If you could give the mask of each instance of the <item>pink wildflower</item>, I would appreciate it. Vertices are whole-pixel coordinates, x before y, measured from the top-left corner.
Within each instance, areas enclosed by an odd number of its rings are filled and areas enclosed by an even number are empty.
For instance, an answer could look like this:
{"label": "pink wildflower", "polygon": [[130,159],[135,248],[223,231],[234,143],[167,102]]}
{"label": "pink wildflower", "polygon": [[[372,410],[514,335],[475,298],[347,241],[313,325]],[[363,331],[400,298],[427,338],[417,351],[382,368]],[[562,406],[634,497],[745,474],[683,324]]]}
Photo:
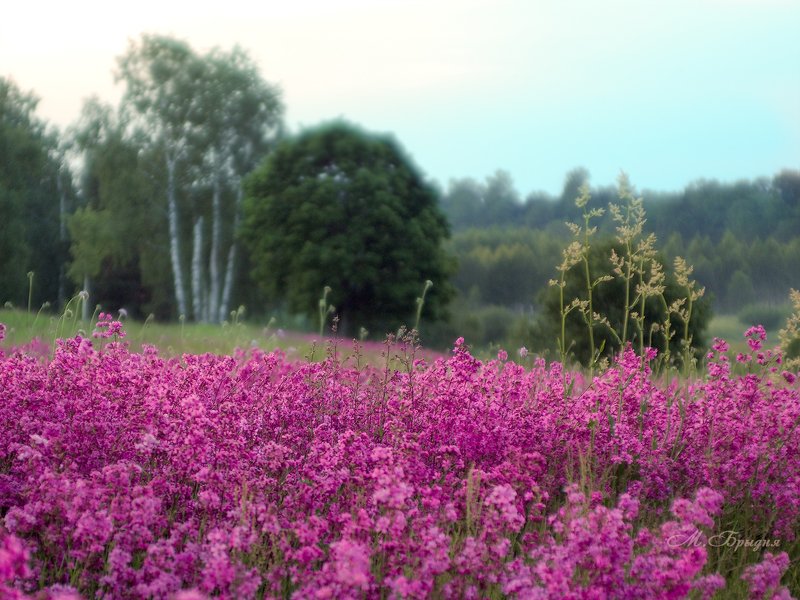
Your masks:
{"label": "pink wildflower", "polygon": [[13,535],[6,535],[0,542],[0,584],[4,582],[10,582],[17,578],[23,578],[31,575],[27,563],[29,556],[20,539]]}
{"label": "pink wildflower", "polygon": [[776,556],[766,552],[761,563],[747,567],[741,578],[750,585],[749,597],[751,600],[780,598],[790,598],[788,589],[780,584],[781,577],[789,565],[789,556],[785,551]]}
{"label": "pink wildflower", "polygon": [[713,350],[719,353],[724,353],[728,351],[729,347],[728,343],[724,339],[718,338],[714,338],[714,342],[712,346]]}
{"label": "pink wildflower", "polygon": [[108,313],[100,312],[98,318],[93,335],[94,338],[110,338],[114,337],[119,338],[124,338],[126,335],[122,328],[122,323],[117,320],[113,320],[112,314]]}
{"label": "pink wildflower", "polygon": [[744,337],[748,339],[748,345],[752,352],[757,352],[762,346],[762,342],[766,341],[767,337],[765,329],[762,325],[756,325],[758,326],[751,327],[745,332]]}
{"label": "pink wildflower", "polygon": [[364,545],[350,540],[342,540],[331,545],[336,578],[341,584],[363,590],[367,589],[371,578],[369,554]]}
{"label": "pink wildflower", "polygon": [[70,586],[62,585],[55,585],[57,586],[52,586],[48,589],[47,600],[82,600],[81,596],[76,589]]}
{"label": "pink wildflower", "polygon": [[195,589],[191,589],[187,590],[183,590],[178,592],[173,596],[173,600],[207,600],[207,596]]}

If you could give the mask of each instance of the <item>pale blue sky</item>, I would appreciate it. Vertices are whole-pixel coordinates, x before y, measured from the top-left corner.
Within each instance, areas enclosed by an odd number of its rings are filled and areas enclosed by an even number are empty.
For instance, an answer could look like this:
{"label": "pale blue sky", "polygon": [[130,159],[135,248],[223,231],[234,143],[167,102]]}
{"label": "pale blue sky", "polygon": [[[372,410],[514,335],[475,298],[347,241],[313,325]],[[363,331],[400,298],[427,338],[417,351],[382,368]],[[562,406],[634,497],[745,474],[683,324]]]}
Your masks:
{"label": "pale blue sky", "polygon": [[674,191],[701,177],[726,181],[772,175],[782,168],[800,167],[800,0],[527,0],[310,0],[280,1],[175,2],[148,0],[124,4],[93,0],[82,2],[12,2],[0,21],[0,73],[42,97],[39,115],[62,127],[76,119],[83,99],[94,93],[114,103],[122,92],[111,77],[116,58],[142,32],[171,34],[189,41],[197,50],[240,43],[260,64],[264,78],[282,86],[291,130],[341,116],[374,131],[393,132],[427,175],[445,186],[450,179],[469,176],[481,179],[501,168],[509,171],[522,195],[538,189],[557,195],[568,170],[581,165],[589,170],[595,185],[611,184],[623,168],[638,188]]}

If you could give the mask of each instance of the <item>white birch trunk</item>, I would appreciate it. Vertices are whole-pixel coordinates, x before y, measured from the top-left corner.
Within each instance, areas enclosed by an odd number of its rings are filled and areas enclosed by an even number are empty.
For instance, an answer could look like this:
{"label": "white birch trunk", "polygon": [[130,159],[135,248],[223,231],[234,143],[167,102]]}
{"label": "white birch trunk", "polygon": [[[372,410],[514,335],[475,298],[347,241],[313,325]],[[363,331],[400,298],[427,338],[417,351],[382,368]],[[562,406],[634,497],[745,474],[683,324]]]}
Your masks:
{"label": "white birch trunk", "polygon": [[193,251],[192,256],[191,279],[192,299],[194,320],[201,321],[205,320],[204,307],[202,288],[202,257],[203,217],[199,216],[195,222],[193,232]]}
{"label": "white birch trunk", "polygon": [[230,301],[231,297],[235,267],[235,262],[237,251],[237,245],[236,236],[240,225],[242,196],[243,194],[240,183],[237,187],[237,192],[233,226],[233,235],[231,245],[228,252],[222,299],[219,312],[219,319],[221,323],[227,316],[230,308]]}
{"label": "white birch trunk", "polygon": [[210,321],[216,322],[219,312],[220,290],[220,252],[222,223],[221,208],[221,194],[220,167],[217,157],[213,179],[212,216],[212,235],[209,262],[209,284],[208,317]]}
{"label": "white birch trunk", "polygon": [[187,306],[184,288],[184,282],[182,266],[180,258],[179,219],[177,204],[175,175],[176,159],[168,153],[166,157],[167,174],[168,217],[170,244],[170,255],[173,273],[175,297],[177,302],[179,315],[184,317],[187,313]]}

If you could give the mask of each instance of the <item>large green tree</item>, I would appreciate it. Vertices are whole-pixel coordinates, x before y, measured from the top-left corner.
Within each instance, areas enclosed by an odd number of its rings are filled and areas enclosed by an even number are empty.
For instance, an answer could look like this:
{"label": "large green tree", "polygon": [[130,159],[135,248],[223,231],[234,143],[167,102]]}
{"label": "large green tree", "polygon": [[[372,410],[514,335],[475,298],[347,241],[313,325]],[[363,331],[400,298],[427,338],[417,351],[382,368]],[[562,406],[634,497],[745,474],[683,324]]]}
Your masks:
{"label": "large green tree", "polygon": [[160,317],[169,317],[172,304],[171,275],[167,261],[163,260],[168,242],[167,229],[164,223],[161,199],[164,177],[158,168],[162,164],[155,152],[144,149],[140,141],[128,135],[128,125],[117,110],[93,98],[84,103],[80,119],[67,131],[72,151],[79,157],[81,166],[78,179],[79,207],[68,219],[71,241],[70,252],[73,258],[68,272],[74,282],[90,293],[90,305],[98,303],[108,309],[124,306],[132,315],[152,312]]}
{"label": "large green tree", "polygon": [[324,285],[332,288],[328,300],[334,305],[344,332],[351,335],[363,327],[378,335],[404,324],[412,325],[417,301],[426,280],[434,282],[425,302],[423,315],[431,320],[440,317],[453,291],[448,279],[453,266],[441,246],[448,233],[448,225],[437,204],[436,192],[423,178],[398,144],[391,137],[372,135],[348,123],[336,122],[317,127],[283,143],[248,180],[246,188],[244,238],[251,251],[254,278],[271,299],[287,301],[289,310],[314,316]]}

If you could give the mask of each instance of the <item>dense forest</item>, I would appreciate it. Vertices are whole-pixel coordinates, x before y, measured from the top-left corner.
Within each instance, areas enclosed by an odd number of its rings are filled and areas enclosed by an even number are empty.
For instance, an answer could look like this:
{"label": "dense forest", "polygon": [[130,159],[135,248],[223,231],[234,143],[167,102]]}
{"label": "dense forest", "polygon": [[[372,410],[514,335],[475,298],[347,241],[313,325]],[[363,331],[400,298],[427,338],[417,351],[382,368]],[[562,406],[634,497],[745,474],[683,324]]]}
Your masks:
{"label": "dense forest", "polygon": [[[169,38],[145,36],[118,59],[116,75],[125,88],[119,107],[88,99],[76,123],[61,132],[36,116],[36,93],[20,90],[11,79],[0,79],[0,303],[36,310],[43,306],[58,310],[76,291],[87,290],[94,304],[113,311],[123,307],[131,316],[221,322],[241,304],[253,315],[291,317],[283,303],[263,296],[250,277],[252,266],[247,247],[240,245],[244,182],[287,135],[280,89],[264,81],[248,55],[239,49],[198,54],[188,44]],[[452,282],[457,292],[445,322],[428,326],[429,341],[446,344],[466,330],[477,344],[511,340],[524,343],[532,322],[546,303],[546,290],[570,236],[566,223],[581,219],[575,200],[582,186],[592,185],[588,170],[577,168],[566,175],[562,193],[556,197],[538,191],[522,196],[507,173],[500,171],[482,181],[472,178],[452,180],[444,191],[431,188],[451,230],[444,247],[453,259]],[[688,259],[713,311],[735,314],[750,305],[782,306],[800,278],[800,171],[789,169],[762,179],[729,183],[698,181],[677,192],[641,191],[648,232],[656,234],[656,247],[666,265],[678,255]],[[607,209],[596,221],[600,238],[612,239],[615,227],[607,207],[617,199],[617,185],[595,185],[590,188],[592,207]],[[313,327],[312,322],[294,318],[294,325]]]}

